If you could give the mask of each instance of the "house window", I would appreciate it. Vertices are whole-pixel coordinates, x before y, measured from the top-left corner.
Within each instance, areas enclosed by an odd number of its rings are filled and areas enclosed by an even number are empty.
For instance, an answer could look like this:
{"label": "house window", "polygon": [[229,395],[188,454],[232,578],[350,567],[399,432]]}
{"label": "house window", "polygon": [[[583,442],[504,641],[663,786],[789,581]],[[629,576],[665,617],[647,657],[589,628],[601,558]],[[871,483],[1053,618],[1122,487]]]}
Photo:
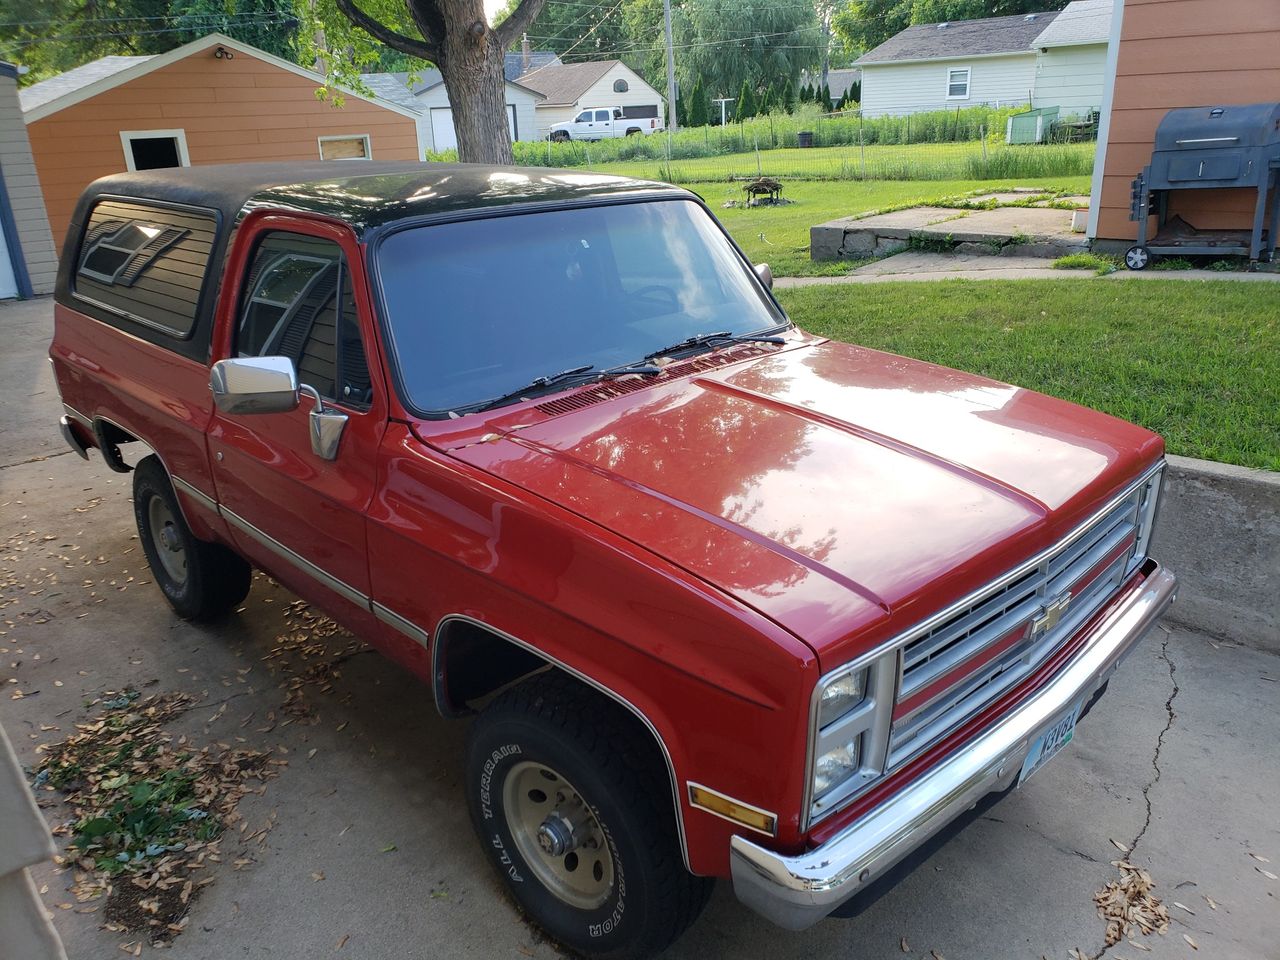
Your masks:
{"label": "house window", "polygon": [[133,171],[190,166],[184,129],[171,130],[121,131],[120,135],[127,169]]}
{"label": "house window", "polygon": [[371,159],[371,147],[369,134],[355,135],[324,136],[318,138],[320,157],[324,160]]}
{"label": "house window", "polygon": [[613,88],[614,92],[619,93],[625,93],[629,91],[629,83],[624,79],[621,78],[614,81]]}
{"label": "house window", "polygon": [[955,68],[947,70],[947,99],[968,99],[970,95],[970,68]]}

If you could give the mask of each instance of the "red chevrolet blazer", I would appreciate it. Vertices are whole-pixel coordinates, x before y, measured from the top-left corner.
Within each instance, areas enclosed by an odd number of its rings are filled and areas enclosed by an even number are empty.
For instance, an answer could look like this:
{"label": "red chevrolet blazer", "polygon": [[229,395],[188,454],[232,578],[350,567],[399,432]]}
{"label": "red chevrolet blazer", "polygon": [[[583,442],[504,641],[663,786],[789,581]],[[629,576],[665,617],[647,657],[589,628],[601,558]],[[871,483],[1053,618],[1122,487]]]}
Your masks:
{"label": "red chevrolet blazer", "polygon": [[[576,172],[460,165],[368,164],[209,166],[114,176],[94,183],[79,202],[62,257],[51,355],[65,408],[61,431],[79,454],[96,448],[114,470],[133,471],[136,521],[156,582],[179,616],[200,621],[234,609],[258,566],[424,679],[423,704],[451,717],[474,713],[466,773],[468,805],[481,843],[521,907],[561,942],[593,956],[646,956],[668,945],[699,916],[715,877],[728,877],[743,903],[791,930],[858,910],[977,809],[1029,778],[1064,746],[1116,667],[1173,601],[1176,579],[1148,556],[1163,468],[1161,439],[1127,422],[1003,383],[811,335],[793,326],[774,298],[767,266],[752,267],[697,196],[664,185]],[[134,440],[152,452],[125,460]]]}

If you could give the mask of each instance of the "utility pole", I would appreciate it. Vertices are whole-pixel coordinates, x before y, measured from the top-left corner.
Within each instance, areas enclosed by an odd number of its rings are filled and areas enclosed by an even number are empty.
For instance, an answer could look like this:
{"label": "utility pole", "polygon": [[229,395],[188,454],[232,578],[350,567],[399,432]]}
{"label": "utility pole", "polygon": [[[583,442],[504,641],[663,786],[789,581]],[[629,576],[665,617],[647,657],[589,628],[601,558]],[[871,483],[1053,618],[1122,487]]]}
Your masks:
{"label": "utility pole", "polygon": [[674,65],[671,8],[670,0],[663,0],[666,50],[667,95],[668,103],[668,130],[673,131],[678,130],[677,107],[677,98]]}

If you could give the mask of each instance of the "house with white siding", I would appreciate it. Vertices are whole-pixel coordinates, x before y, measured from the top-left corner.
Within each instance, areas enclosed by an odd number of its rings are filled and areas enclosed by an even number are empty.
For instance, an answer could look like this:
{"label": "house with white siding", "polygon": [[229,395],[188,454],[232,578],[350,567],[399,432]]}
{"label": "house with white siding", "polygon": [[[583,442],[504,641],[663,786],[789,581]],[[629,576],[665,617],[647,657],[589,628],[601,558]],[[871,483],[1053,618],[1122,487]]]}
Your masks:
{"label": "house with white siding", "polygon": [[1058,107],[1060,117],[1085,117],[1101,109],[1104,91],[1108,46],[1114,5],[1113,0],[1074,0],[1032,41],[1036,52],[1036,70],[1032,101],[1033,108]]}
{"label": "house with white siding", "polygon": [[571,121],[583,109],[595,107],[619,107],[627,119],[644,119],[663,118],[665,109],[665,99],[642,78],[619,60],[607,60],[566,64],[554,63],[533,70],[521,76],[517,82],[543,95],[536,108],[537,137],[544,140],[553,124]]}
{"label": "house with white siding", "polygon": [[862,110],[866,117],[904,114],[978,106],[1003,106],[1026,105],[1032,100],[1036,74],[1036,51],[1031,44],[1059,14],[1048,12],[965,21],[912,25],[862,56],[854,64],[862,69]]}
{"label": "house with white siding", "polygon": [[0,60],[0,299],[46,294],[53,290],[57,267],[57,257],[43,196],[17,91],[17,79],[21,68]]}
{"label": "house with white siding", "polygon": [[1076,0],[1060,12],[1045,12],[965,21],[912,25],[855,61],[862,70],[862,109],[866,116],[897,115],[974,106],[1007,106],[1058,107],[1060,117],[1086,116],[1101,107],[1113,0]]}
{"label": "house with white siding", "polygon": [[[363,74],[361,80],[376,96],[417,112],[419,136],[428,151],[441,152],[458,147],[449,97],[440,72],[432,67],[416,75],[404,73]],[[518,82],[508,79],[505,84],[505,101],[509,131],[513,141],[536,139],[535,107],[542,96]]]}

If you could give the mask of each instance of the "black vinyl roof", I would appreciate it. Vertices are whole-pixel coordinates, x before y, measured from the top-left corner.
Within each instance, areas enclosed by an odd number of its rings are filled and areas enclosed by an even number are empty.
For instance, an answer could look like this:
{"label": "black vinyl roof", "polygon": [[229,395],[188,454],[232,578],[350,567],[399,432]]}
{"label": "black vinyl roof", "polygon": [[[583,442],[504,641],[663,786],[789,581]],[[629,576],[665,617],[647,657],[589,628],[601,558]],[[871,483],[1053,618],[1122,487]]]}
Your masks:
{"label": "black vinyl roof", "polygon": [[205,207],[220,211],[224,224],[234,223],[245,210],[263,207],[310,212],[335,217],[351,224],[360,235],[378,226],[409,218],[508,206],[521,203],[558,203],[664,193],[683,194],[669,185],[577,170],[483,165],[354,160],[298,163],[257,163],[184,167],[116,174],[93,182],[82,195],[74,221],[81,222],[91,204],[101,196],[120,196]]}

